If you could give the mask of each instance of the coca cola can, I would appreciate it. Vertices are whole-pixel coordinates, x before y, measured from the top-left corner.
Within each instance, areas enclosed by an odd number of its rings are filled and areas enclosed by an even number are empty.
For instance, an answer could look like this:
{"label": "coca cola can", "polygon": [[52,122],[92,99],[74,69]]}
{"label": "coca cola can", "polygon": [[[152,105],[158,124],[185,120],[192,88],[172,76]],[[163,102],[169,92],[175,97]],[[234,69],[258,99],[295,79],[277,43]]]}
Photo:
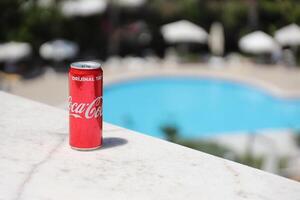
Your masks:
{"label": "coca cola can", "polygon": [[70,145],[73,149],[80,150],[91,150],[99,148],[102,144],[102,115],[103,93],[103,72],[99,63],[90,61],[83,62],[72,63],[70,67],[69,74],[69,99],[68,97],[69,105],[68,103],[69,111],[69,141]]}

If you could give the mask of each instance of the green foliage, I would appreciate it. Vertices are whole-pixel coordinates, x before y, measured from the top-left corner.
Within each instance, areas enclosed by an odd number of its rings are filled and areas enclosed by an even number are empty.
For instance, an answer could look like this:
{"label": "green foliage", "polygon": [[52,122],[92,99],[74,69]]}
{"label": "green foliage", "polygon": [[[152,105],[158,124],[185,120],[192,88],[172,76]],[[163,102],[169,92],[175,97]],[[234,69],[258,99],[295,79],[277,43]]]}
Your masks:
{"label": "green foliage", "polygon": [[161,129],[164,133],[165,135],[167,140],[184,146],[210,154],[221,157],[225,158],[226,156],[230,154],[234,156],[232,159],[237,162],[253,167],[261,169],[262,166],[264,161],[264,157],[262,156],[255,156],[252,154],[248,152],[243,155],[237,155],[234,151],[227,147],[216,143],[211,141],[196,139],[185,139],[181,138],[176,127],[168,125],[169,126],[162,126]]}
{"label": "green foliage", "polygon": [[[124,15],[131,19],[133,15],[136,20],[143,18],[151,28],[153,32],[159,32],[159,29],[162,24],[181,19],[187,19],[203,27],[208,31],[212,22],[219,21],[224,25],[226,46],[226,51],[238,51],[237,41],[243,35],[255,29],[259,29],[271,34],[283,26],[293,23],[300,24],[300,5],[299,0],[258,0],[254,1],[242,0],[228,0],[224,1],[218,0],[150,0],[146,8],[152,12],[138,13],[143,11],[135,10],[136,14]],[[108,20],[109,13],[97,16],[93,16],[84,18],[64,18],[57,7],[57,3],[65,0],[54,0],[52,6],[45,8],[38,6],[37,0],[0,0],[0,7],[2,11],[0,14],[0,42],[11,40],[17,40],[31,42],[35,48],[43,42],[53,38],[62,37],[76,41],[82,47],[86,49],[103,49],[108,40],[105,32],[100,28],[101,20]]]}
{"label": "green foliage", "polygon": [[0,7],[2,11],[0,13],[0,41],[4,41],[9,39],[11,38],[22,23],[22,18],[24,18],[24,13],[21,8],[22,2],[21,0],[1,0],[0,3]]}
{"label": "green foliage", "polygon": [[254,156],[253,154],[247,153],[246,154],[239,156],[235,159],[235,161],[240,163],[246,165],[260,169],[261,169],[263,164],[264,158],[263,156]]}
{"label": "green foliage", "polygon": [[176,127],[170,126],[164,126],[162,127],[161,128],[161,129],[164,133],[166,137],[167,140],[173,142],[175,142],[175,144],[178,140],[178,132]]}
{"label": "green foliage", "polygon": [[33,46],[37,46],[46,41],[55,37],[59,37],[62,32],[62,28],[63,18],[58,9],[54,5],[47,8],[42,8],[37,5],[37,1],[31,0],[26,1],[16,0],[0,0],[0,8],[6,12],[0,12],[0,29],[5,31],[1,31],[0,36],[0,41],[6,41],[13,40],[30,42]]}
{"label": "green foliage", "polygon": [[300,130],[298,130],[294,135],[294,139],[298,147],[300,148]]}
{"label": "green foliage", "polygon": [[278,166],[279,170],[281,170],[287,168],[288,164],[289,158],[285,156],[284,156],[280,158],[279,161]]}
{"label": "green foliage", "polygon": [[26,11],[26,18],[24,18],[22,23],[16,35],[17,39],[25,41],[29,41],[34,44],[39,44],[54,37],[58,37],[62,35],[61,30],[62,32],[62,18],[59,13],[54,7],[46,9],[38,7],[39,6],[31,5]]}
{"label": "green foliage", "polygon": [[300,6],[298,2],[299,1],[291,0],[277,0],[273,1],[265,0],[260,0],[262,1],[258,1],[258,10],[259,14],[260,26],[263,30],[271,34],[272,34],[279,28],[285,25],[287,25],[291,23],[300,23]]}
{"label": "green foliage", "polygon": [[150,6],[159,11],[160,14],[165,17],[169,17],[173,18],[177,16],[180,17],[185,14],[185,18],[190,18],[197,17],[199,12],[198,11],[198,7],[197,5],[199,1],[195,0],[153,0],[151,1],[150,2]]}
{"label": "green foliage", "polygon": [[230,149],[227,148],[223,146],[213,142],[200,140],[198,139],[186,139],[180,138],[180,136],[176,127],[174,126],[169,125],[167,126],[162,126],[161,129],[165,135],[165,136],[168,141],[176,143],[190,148],[208,153],[214,155],[221,157],[224,157],[227,153],[231,152]]}
{"label": "green foliage", "polygon": [[247,33],[256,29],[259,29],[271,34],[283,26],[293,23],[300,24],[300,5],[299,0],[258,0],[254,1],[240,0],[228,0],[224,1],[218,0],[153,0],[151,4],[156,8],[163,17],[164,21],[167,22],[173,21],[179,19],[187,19],[192,21],[208,30],[210,26],[213,22],[218,21],[224,25],[226,41],[231,41],[226,43],[227,51],[237,50],[237,42],[240,37]]}
{"label": "green foliage", "polygon": [[226,147],[225,147],[214,142],[199,140],[189,140],[181,139],[176,142],[176,143],[193,149],[201,151],[207,153],[217,156],[221,157],[225,157],[227,154],[231,152],[231,150]]}

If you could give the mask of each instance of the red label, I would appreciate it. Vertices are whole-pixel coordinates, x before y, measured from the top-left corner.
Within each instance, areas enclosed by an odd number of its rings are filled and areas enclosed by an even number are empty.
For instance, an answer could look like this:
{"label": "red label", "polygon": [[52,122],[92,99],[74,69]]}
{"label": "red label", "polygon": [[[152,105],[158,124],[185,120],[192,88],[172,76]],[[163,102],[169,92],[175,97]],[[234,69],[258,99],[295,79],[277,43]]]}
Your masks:
{"label": "red label", "polygon": [[102,140],[102,104],[103,100],[102,96],[103,90],[102,69],[88,70],[83,70],[75,69],[71,68],[69,74],[69,89],[70,95],[68,99],[69,117],[70,139],[70,145],[73,147],[85,149],[94,148],[101,146]]}

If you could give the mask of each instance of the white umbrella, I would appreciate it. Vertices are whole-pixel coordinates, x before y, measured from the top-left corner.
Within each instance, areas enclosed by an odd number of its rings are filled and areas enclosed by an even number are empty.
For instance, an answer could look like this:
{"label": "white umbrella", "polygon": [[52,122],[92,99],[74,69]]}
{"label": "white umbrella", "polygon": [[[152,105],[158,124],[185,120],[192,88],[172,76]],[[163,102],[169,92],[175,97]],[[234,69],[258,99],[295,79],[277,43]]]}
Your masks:
{"label": "white umbrella", "polygon": [[209,41],[209,46],[211,50],[211,52],[215,55],[219,56],[223,55],[224,49],[224,30],[222,24],[218,22],[214,22],[216,23],[213,23],[210,30]]}
{"label": "white umbrella", "polygon": [[146,0],[111,0],[115,3],[116,3],[121,6],[126,7],[138,7],[146,3]]}
{"label": "white umbrella", "polygon": [[300,28],[298,25],[294,24],[290,24],[290,25],[284,27],[275,32],[275,38],[281,45],[288,46],[296,46],[300,45]]}
{"label": "white umbrella", "polygon": [[60,61],[74,57],[78,52],[79,49],[77,44],[73,42],[66,40],[58,39],[56,40],[50,41],[45,43],[42,45],[41,46],[39,50],[40,55],[45,59],[53,60],[56,61]]}
{"label": "white umbrella", "polygon": [[202,43],[206,43],[208,34],[207,33],[204,29],[198,26],[197,25],[186,20],[182,20],[168,24],[162,26],[161,31],[164,38],[167,42],[173,43],[177,43],[181,42],[182,43],[189,42]]}
{"label": "white umbrella", "polygon": [[107,1],[105,0],[66,0],[68,1],[63,1],[61,5],[61,10],[64,15],[70,17],[75,16],[79,16],[83,17],[101,13],[104,12],[107,6]]}
{"label": "white umbrella", "polygon": [[16,42],[12,41],[6,43],[0,44],[0,61],[16,61],[21,59],[30,55],[32,50],[31,46],[27,43],[21,42]]}
{"label": "white umbrella", "polygon": [[278,49],[278,46],[275,40],[269,35],[261,31],[256,31],[242,37],[239,41],[239,48],[243,51],[249,53],[256,54],[271,53]]}

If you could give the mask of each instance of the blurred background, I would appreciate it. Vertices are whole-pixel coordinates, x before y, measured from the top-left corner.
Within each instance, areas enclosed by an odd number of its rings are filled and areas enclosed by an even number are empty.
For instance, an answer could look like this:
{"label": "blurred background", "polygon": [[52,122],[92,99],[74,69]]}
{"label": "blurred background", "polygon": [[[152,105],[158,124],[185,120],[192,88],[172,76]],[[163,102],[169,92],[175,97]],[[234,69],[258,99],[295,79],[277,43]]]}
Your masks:
{"label": "blurred background", "polygon": [[[106,121],[170,141],[294,179],[300,181],[300,67],[299,49],[300,41],[300,4],[298,0],[132,0],[0,0],[0,29],[0,86],[1,90],[66,109],[68,92],[68,80],[67,75],[69,64],[74,61],[85,60],[94,60],[103,63],[105,87],[105,96],[104,117]],[[253,79],[257,80],[254,87],[247,85]],[[270,92],[264,91],[256,85],[263,86]],[[243,85],[230,79],[238,79]]]}

